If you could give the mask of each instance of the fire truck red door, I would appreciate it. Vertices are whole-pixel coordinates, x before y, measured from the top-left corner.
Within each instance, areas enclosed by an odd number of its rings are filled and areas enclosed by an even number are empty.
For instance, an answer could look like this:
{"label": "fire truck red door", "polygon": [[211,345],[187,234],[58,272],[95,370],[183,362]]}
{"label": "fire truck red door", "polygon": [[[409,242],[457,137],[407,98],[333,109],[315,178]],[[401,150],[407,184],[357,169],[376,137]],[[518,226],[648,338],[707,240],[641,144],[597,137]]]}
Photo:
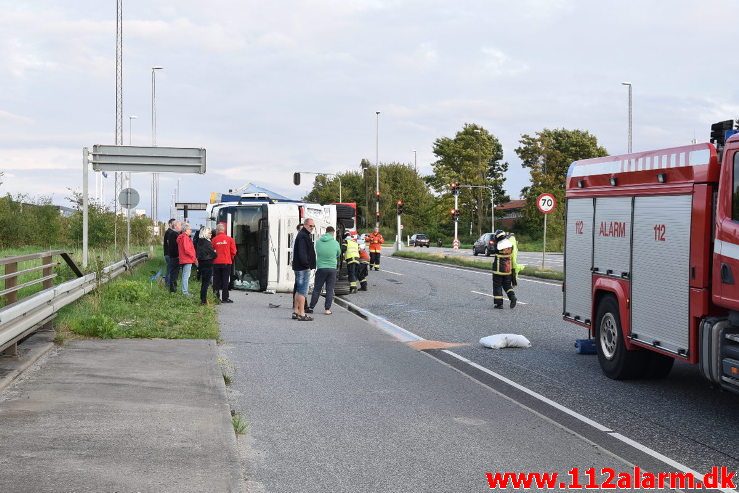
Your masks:
{"label": "fire truck red door", "polygon": [[714,293],[722,300],[724,307],[739,310],[739,152],[733,150],[732,154],[725,157],[719,192],[717,218],[717,233],[714,248],[714,264],[713,279]]}

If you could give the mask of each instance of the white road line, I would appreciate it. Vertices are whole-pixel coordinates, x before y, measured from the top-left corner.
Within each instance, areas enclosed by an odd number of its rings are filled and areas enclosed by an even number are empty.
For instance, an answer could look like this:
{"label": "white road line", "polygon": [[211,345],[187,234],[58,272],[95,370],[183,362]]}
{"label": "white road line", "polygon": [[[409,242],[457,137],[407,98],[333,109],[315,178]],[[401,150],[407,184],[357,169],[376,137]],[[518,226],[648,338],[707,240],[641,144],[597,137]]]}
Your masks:
{"label": "white road line", "polygon": [[386,269],[381,269],[381,270],[377,272],[384,272],[400,276],[403,276],[404,274],[391,271],[390,271]]}
{"label": "white road line", "polygon": [[[436,263],[413,260],[409,260],[396,257],[389,257],[395,260],[409,262],[413,262],[440,268],[455,270],[474,273],[488,276],[492,275],[489,273],[483,272],[479,272],[472,270],[453,267],[442,265]],[[521,281],[536,283],[547,285],[554,286],[561,288],[561,284],[552,283],[530,279],[530,278],[519,277],[518,280]]]}
{"label": "white road line", "polygon": [[[488,293],[485,293],[477,291],[472,290],[471,292],[473,293],[478,294],[489,297],[493,297],[493,295]],[[518,304],[526,305],[528,304],[527,302],[517,301]]]}
{"label": "white road line", "polygon": [[[704,476],[691,468],[613,430],[524,386],[513,381],[450,350],[441,350],[445,353],[497,379],[566,414],[650,456],[677,470],[688,473],[692,473],[697,479],[704,482]],[[425,339],[410,331],[399,326],[371,312],[346,301],[340,300],[347,305],[351,305],[353,309],[361,312],[370,319],[380,322],[377,326],[404,342]],[[736,489],[718,489],[726,493],[739,493]],[[486,295],[486,293],[475,292]]]}

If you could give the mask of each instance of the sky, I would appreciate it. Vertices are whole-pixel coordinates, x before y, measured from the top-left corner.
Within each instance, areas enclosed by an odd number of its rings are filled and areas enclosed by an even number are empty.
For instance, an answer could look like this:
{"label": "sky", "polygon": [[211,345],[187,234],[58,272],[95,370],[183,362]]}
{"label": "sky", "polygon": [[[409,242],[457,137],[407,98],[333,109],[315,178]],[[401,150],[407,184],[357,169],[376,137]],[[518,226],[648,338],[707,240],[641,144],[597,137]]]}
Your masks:
{"label": "sky", "polygon": [[[418,1],[414,0],[240,0],[123,0],[123,66],[124,144],[151,145],[151,66],[165,67],[157,73],[157,145],[207,148],[206,175],[162,174],[160,180],[160,218],[165,220],[178,178],[181,201],[206,202],[210,193],[236,188],[251,182],[291,197],[301,197],[310,190],[310,178],[297,188],[292,183],[293,171],[338,172],[358,168],[362,157],[374,162],[377,136],[380,162],[413,162],[416,149],[419,172],[430,175],[435,138],[451,137],[467,123],[481,124],[501,141],[509,167],[505,187],[514,199],[529,180],[515,153],[521,135],[551,127],[591,131],[612,155],[627,152],[628,92],[622,81],[633,83],[633,150],[638,151],[707,141],[712,122],[739,117],[739,60],[732,56],[739,2],[728,0],[685,1],[627,0]],[[69,189],[82,190],[82,147],[115,143],[115,1],[0,0],[0,170],[5,174],[0,192],[50,197],[55,204],[68,205]],[[150,209],[150,174],[134,175],[133,185],[141,194],[141,208]],[[112,201],[113,175],[106,180],[106,201]]]}

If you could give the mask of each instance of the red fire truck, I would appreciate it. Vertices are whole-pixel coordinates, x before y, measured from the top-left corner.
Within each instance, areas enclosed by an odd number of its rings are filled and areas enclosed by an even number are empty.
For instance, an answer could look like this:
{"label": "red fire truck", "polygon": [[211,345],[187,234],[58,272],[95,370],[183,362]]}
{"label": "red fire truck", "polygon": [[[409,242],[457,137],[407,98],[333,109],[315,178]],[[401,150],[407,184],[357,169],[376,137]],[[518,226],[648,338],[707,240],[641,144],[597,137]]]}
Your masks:
{"label": "red fire truck", "polygon": [[676,360],[697,364],[705,377],[717,386],[739,392],[739,135],[732,136],[733,121],[713,125],[711,142],[645,152],[576,161],[568,169],[565,250],[564,319],[587,328],[594,341],[602,370],[611,379],[667,376]]}

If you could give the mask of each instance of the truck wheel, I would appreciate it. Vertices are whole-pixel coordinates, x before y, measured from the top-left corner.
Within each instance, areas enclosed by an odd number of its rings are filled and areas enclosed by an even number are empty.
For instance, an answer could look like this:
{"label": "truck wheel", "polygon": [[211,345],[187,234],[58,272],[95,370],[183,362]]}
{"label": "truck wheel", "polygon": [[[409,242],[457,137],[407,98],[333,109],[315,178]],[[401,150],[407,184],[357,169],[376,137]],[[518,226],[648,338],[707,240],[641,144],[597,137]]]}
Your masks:
{"label": "truck wheel", "polygon": [[348,295],[350,290],[350,284],[348,278],[348,273],[346,265],[344,262],[342,262],[337,276],[337,280],[334,289],[334,295]]}
{"label": "truck wheel", "polygon": [[485,252],[485,256],[488,257],[492,254],[491,253],[490,250],[486,248]]}
{"label": "truck wheel", "polygon": [[674,364],[675,359],[658,353],[650,353],[644,374],[645,378],[654,379],[661,379],[668,376]]}
{"label": "truck wheel", "polygon": [[473,247],[473,256],[477,256],[478,254],[477,250]]}
{"label": "truck wheel", "polygon": [[609,295],[602,298],[598,306],[595,329],[595,340],[599,363],[605,375],[613,380],[622,380],[640,377],[644,374],[649,354],[641,350],[627,351],[623,337],[617,301],[613,296]]}

